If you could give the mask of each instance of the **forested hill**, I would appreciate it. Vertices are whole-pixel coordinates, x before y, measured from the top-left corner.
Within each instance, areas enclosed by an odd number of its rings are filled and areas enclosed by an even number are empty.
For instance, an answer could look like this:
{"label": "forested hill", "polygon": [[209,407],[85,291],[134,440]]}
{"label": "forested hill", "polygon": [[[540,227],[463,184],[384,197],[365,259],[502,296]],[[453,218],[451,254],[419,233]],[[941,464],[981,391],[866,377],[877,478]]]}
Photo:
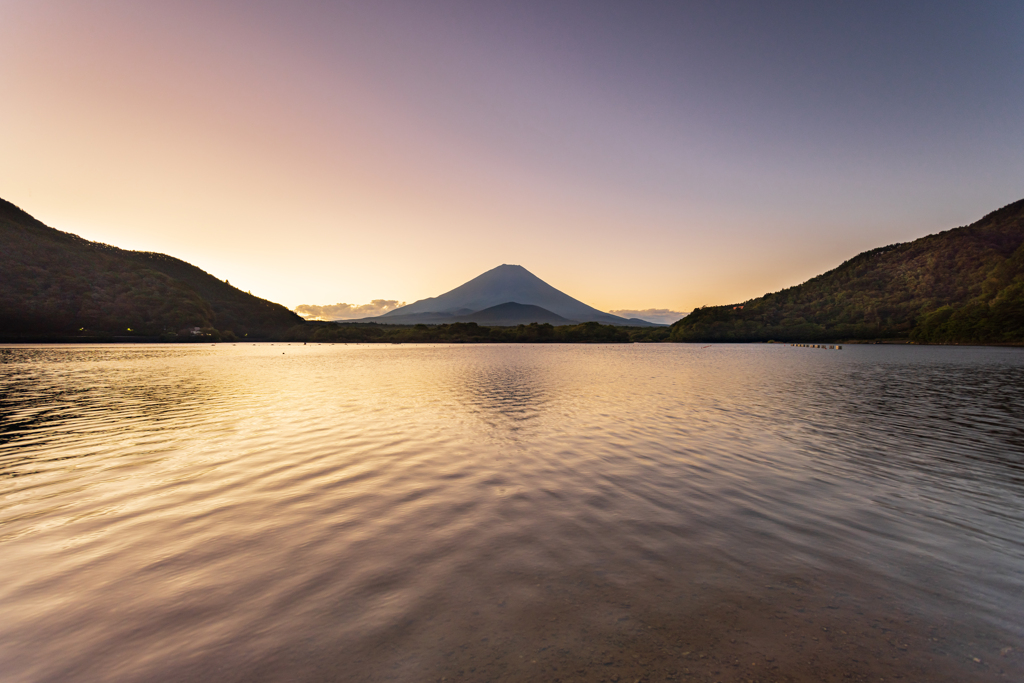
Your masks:
{"label": "forested hill", "polygon": [[0,199],[0,321],[0,332],[6,339],[25,335],[94,337],[108,335],[128,336],[173,335],[187,328],[199,327],[218,337],[229,331],[238,337],[258,338],[277,335],[302,321],[300,317],[278,304],[248,294],[183,261],[163,254],[127,251],[50,228],[12,204]]}
{"label": "forested hill", "polygon": [[944,343],[1024,343],[1024,199],[984,216],[976,223],[904,243],[878,248],[858,255],[837,268],[797,286],[735,305],[700,308],[673,325],[671,338],[675,341],[820,341],[898,339]]}

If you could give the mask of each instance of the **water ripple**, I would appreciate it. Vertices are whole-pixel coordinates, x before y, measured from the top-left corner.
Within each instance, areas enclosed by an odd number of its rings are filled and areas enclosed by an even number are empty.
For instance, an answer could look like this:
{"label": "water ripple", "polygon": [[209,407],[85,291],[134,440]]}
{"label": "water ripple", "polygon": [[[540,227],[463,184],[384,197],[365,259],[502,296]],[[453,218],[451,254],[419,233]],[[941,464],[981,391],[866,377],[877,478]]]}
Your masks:
{"label": "water ripple", "polygon": [[[809,643],[810,613],[858,633],[860,649],[891,647],[887,638],[919,638],[921,653],[859,658],[942,680],[968,680],[969,646],[998,652],[1024,631],[1024,354],[1018,349],[849,347],[840,353],[776,346],[331,346],[329,345],[6,347],[0,353],[0,656],[6,680],[419,680],[440,678],[542,680],[589,671],[661,671],[668,678],[724,659],[690,660],[699,647],[742,648],[728,633],[744,633],[799,671],[804,645],[783,641],[778,621]],[[908,616],[895,637],[873,628],[902,609]],[[947,634],[972,633],[957,646],[940,640],[935,623]]]}

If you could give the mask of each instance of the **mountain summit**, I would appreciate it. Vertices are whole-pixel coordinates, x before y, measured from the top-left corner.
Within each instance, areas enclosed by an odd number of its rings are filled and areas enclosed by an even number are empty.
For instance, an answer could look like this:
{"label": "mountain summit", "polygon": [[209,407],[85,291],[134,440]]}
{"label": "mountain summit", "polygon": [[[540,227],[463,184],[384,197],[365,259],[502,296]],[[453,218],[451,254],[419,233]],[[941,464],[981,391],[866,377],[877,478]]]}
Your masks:
{"label": "mountain summit", "polygon": [[[512,317],[508,317],[508,324],[540,322],[544,321],[525,319],[546,313],[570,322],[596,322],[619,325],[651,326],[649,322],[636,319],[627,319],[597,310],[551,286],[521,266],[505,264],[492,269],[439,296],[420,300],[371,320],[388,324],[431,323],[470,321],[476,313],[506,304],[519,304],[514,323]],[[506,308],[505,312],[509,313],[514,309]]]}

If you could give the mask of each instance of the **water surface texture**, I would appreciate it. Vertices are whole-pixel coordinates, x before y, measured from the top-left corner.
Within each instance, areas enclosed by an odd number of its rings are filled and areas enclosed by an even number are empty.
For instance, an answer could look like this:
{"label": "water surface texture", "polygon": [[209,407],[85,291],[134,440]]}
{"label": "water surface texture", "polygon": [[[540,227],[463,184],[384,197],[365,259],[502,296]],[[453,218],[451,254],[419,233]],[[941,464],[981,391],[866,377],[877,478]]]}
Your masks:
{"label": "water surface texture", "polygon": [[0,347],[0,678],[5,681],[676,681],[1023,680],[1024,665],[1024,349],[856,346],[830,351],[772,345],[411,346],[242,344],[207,346]]}

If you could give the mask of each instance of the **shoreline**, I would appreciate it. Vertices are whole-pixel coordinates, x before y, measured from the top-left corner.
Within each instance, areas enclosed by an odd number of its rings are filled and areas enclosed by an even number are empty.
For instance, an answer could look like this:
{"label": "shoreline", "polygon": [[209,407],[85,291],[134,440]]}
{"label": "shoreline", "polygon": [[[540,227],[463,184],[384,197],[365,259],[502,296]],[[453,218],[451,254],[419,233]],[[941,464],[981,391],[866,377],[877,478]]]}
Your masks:
{"label": "shoreline", "polygon": [[27,346],[100,345],[162,345],[175,346],[261,344],[317,345],[358,344],[389,345],[465,344],[479,344],[490,345],[513,344],[567,345],[578,344],[623,344],[642,343],[680,345],[736,345],[740,346],[757,345],[792,346],[799,344],[878,345],[940,347],[987,347],[1024,348],[1024,342],[922,342],[907,340],[843,340],[806,342],[802,341],[694,341],[676,342],[668,340],[651,341],[615,340],[555,340],[445,339],[390,341],[390,339],[370,339],[355,341],[300,341],[281,339],[245,339],[230,341],[197,340],[193,341],[170,341],[156,337],[143,337],[139,338],[117,337],[13,338],[0,337],[0,346],[9,347]]}

